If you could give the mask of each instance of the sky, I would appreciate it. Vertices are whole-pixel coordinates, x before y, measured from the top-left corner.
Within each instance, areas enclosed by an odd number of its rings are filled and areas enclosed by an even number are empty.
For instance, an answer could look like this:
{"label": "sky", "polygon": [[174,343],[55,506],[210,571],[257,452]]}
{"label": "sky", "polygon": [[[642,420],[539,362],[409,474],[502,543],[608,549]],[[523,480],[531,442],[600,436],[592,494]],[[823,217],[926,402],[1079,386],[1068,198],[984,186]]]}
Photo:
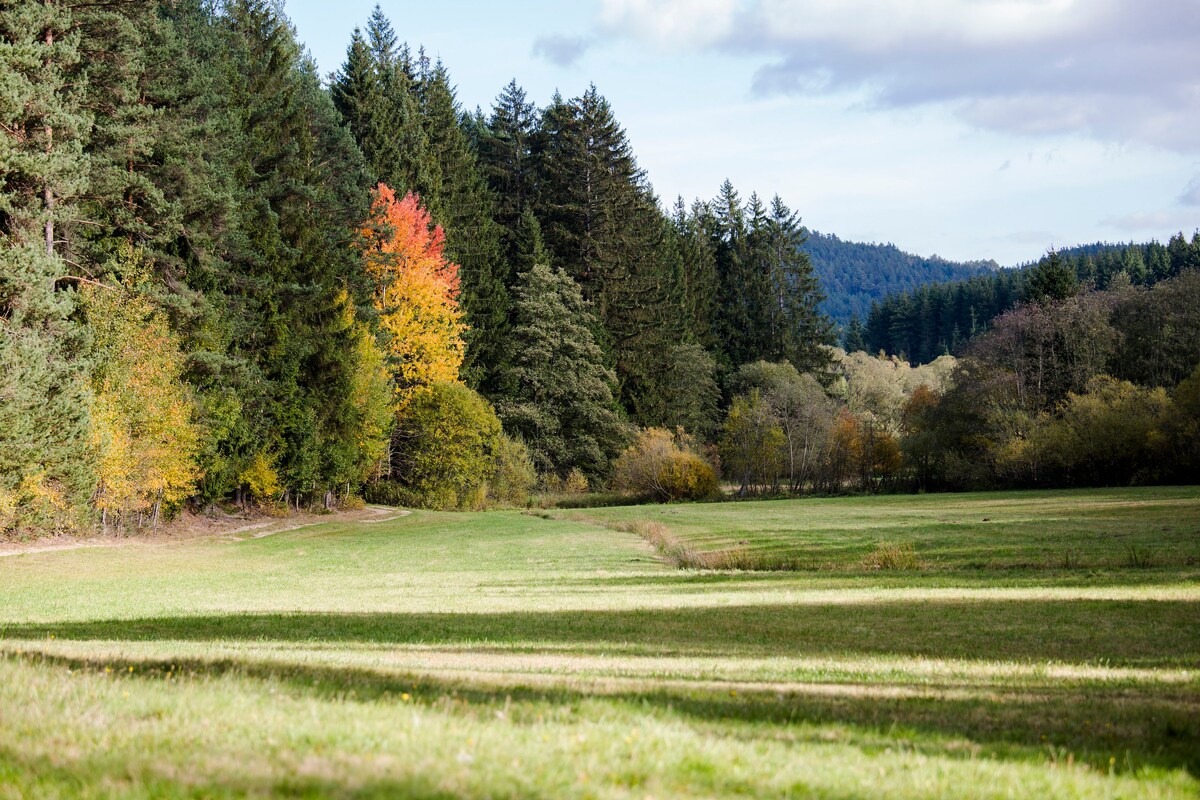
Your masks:
{"label": "sky", "polygon": [[[556,91],[574,98],[594,83],[611,104],[662,201],[713,197],[727,177],[742,195],[781,196],[811,229],[857,241],[892,243],[909,252],[958,260],[993,259],[1004,266],[1034,260],[1050,248],[1097,241],[1145,241],[1200,229],[1200,0],[599,0],[508,2],[378,0],[401,38],[445,62],[464,108],[489,110],[504,85],[514,78],[540,106]],[[285,9],[324,75],[340,67],[354,27],[364,27],[376,0],[289,0]]]}

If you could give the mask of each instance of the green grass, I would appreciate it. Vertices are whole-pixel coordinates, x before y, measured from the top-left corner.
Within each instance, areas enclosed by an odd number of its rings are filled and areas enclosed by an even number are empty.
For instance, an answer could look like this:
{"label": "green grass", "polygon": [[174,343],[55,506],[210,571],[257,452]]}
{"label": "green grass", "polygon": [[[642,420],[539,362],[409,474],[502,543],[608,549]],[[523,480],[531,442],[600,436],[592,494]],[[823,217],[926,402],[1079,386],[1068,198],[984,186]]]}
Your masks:
{"label": "green grass", "polygon": [[[513,512],[456,515],[425,513],[378,524],[330,523],[256,540],[163,542],[0,558],[0,797],[321,796],[480,797],[1195,797],[1200,785],[1200,489],[1138,490],[808,500],[553,511],[554,520]],[[754,558],[794,562],[794,571],[688,570],[668,566],[636,531],[651,521],[700,554],[739,548]],[[880,562],[880,542],[902,555]]]}
{"label": "green grass", "polygon": [[615,526],[639,522],[661,523],[676,538],[701,552],[741,551],[757,560],[762,568],[785,567],[804,570],[860,570],[880,545],[911,545],[923,568],[934,571],[1093,569],[1164,567],[1200,570],[1200,493],[1194,488],[1169,488],[886,496],[666,506],[626,507],[552,512],[562,519],[583,519]]}

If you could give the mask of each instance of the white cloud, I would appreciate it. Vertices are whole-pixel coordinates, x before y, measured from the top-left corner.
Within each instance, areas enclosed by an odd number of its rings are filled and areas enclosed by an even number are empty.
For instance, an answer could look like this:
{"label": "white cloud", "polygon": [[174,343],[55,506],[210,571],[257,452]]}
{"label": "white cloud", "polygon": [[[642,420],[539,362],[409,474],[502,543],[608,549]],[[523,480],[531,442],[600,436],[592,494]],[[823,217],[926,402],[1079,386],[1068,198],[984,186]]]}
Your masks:
{"label": "white cloud", "polygon": [[1105,218],[1100,224],[1108,227],[1128,232],[1161,231],[1189,231],[1200,227],[1200,214],[1192,212],[1164,211],[1155,212],[1136,212],[1124,215]]}
{"label": "white cloud", "polygon": [[1192,179],[1177,200],[1181,205],[1188,206],[1200,206],[1200,174],[1192,178]]}
{"label": "white cloud", "polygon": [[740,4],[738,0],[603,0],[601,15],[601,26],[610,33],[629,34],[671,47],[706,46],[717,43],[734,33],[734,18]]}
{"label": "white cloud", "polygon": [[601,28],[608,35],[626,36],[672,48],[717,48],[764,59],[753,86],[761,94],[810,94],[868,88],[876,106],[897,108],[942,103],[977,127],[1029,135],[1083,133],[1107,141],[1146,143],[1185,153],[1200,150],[1200,3],[1127,0],[723,0],[602,0]]}
{"label": "white cloud", "polygon": [[589,37],[552,34],[538,37],[534,42],[531,55],[542,58],[560,67],[573,67],[595,42]]}

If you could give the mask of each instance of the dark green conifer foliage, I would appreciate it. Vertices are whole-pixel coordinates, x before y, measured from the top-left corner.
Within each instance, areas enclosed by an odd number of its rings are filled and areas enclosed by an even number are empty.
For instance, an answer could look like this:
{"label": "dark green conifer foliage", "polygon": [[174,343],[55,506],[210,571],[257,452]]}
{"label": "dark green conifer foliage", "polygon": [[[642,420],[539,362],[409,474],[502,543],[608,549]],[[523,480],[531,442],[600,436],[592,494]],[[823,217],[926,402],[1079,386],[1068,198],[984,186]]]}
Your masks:
{"label": "dark green conifer foliage", "polygon": [[719,338],[716,328],[717,297],[719,285],[713,240],[708,231],[712,224],[711,213],[707,205],[697,199],[689,211],[681,197],[677,199],[672,219],[674,225],[676,246],[682,268],[678,281],[678,289],[691,338],[707,350],[717,350]]}
{"label": "dark green conifer foliage", "polygon": [[540,265],[552,266],[550,254],[546,249],[539,222],[531,210],[527,208],[522,214],[515,231],[515,253],[512,267],[519,274],[524,274],[535,266]]}
{"label": "dark green conifer foliage", "polygon": [[396,34],[378,4],[368,20],[366,39],[360,34],[352,38],[345,63],[335,75],[330,90],[336,105],[349,127],[376,180],[386,183],[402,196],[409,191],[431,196],[427,206],[433,212],[441,180],[436,163],[429,155],[426,131],[421,118],[421,107],[415,73],[406,48],[398,48]]}
{"label": "dark green conifer foliage", "polygon": [[600,327],[596,331],[617,372],[622,403],[640,420],[647,405],[654,405],[663,391],[663,355],[682,338],[685,328],[681,306],[674,297],[672,253],[670,249],[669,228],[608,102],[592,86],[584,95],[568,102],[556,96],[545,111],[534,144],[538,191],[535,210],[553,261],[569,273],[595,308]]}
{"label": "dark green conifer foliage", "polygon": [[0,9],[0,114],[5,134],[0,140],[0,388],[0,487],[19,499],[21,522],[28,524],[61,524],[62,519],[44,519],[37,516],[54,505],[32,502],[22,491],[48,492],[64,504],[72,517],[82,513],[94,487],[88,432],[87,364],[78,355],[85,351],[85,334],[71,319],[78,273],[71,273],[61,255],[70,227],[61,223],[75,217],[77,197],[86,189],[87,161],[82,149],[92,120],[84,110],[87,73],[82,69],[78,20],[70,8],[54,4],[17,3]]}
{"label": "dark green conifer foliage", "polygon": [[468,326],[466,355],[462,371],[468,382],[489,392],[496,388],[501,364],[506,352],[508,297],[499,228],[494,220],[494,199],[482,178],[467,136],[460,124],[461,114],[449,76],[441,62],[432,65],[422,54],[418,82],[423,124],[428,148],[427,153],[440,183],[425,196],[434,219],[446,230],[446,255],[458,265],[462,289],[460,300]]}
{"label": "dark green conifer foliage", "polygon": [[863,325],[857,316],[852,316],[843,334],[842,344],[844,349],[848,352],[855,352],[866,350],[865,330]]}
{"label": "dark green conifer foliage", "polygon": [[504,279],[506,286],[513,287],[519,272],[515,265],[521,246],[517,238],[523,214],[531,209],[535,190],[535,172],[532,160],[532,147],[538,119],[536,108],[527,98],[525,93],[513,79],[498,97],[484,128],[476,127],[478,135],[477,149],[481,171],[495,198],[495,219],[501,228],[505,260],[511,267]]}
{"label": "dark green conifer foliage", "polygon": [[[1058,302],[1074,295],[1078,288],[1075,270],[1052,248],[1047,255],[1033,268],[1028,273],[1025,283],[1025,298],[1027,302],[1035,303],[1044,302]],[[1140,256],[1138,260],[1140,266]]]}
{"label": "dark green conifer foliage", "polygon": [[370,105],[378,79],[374,57],[359,28],[354,28],[345,62],[339,72],[335,74],[330,86],[331,98],[355,139],[360,142],[365,138],[367,127],[366,115],[371,111]]}
{"label": "dark green conifer foliage", "polygon": [[354,292],[359,270],[351,243],[353,231],[366,212],[367,183],[365,170],[326,93],[321,90],[313,65],[302,60],[289,25],[272,4],[261,0],[241,0],[227,5],[225,21],[230,55],[229,91],[233,108],[245,124],[246,147],[243,162],[236,167],[246,186],[240,226],[248,246],[236,253],[231,266],[236,277],[227,308],[250,323],[232,342],[236,354],[247,363],[247,381],[239,389],[242,421],[228,443],[230,469],[236,473],[256,451],[271,454],[291,495],[298,497],[325,491],[344,478],[349,458],[341,431],[351,388],[348,359],[351,338],[339,323],[338,293],[345,287]]}
{"label": "dark green conifer foliage", "polygon": [[716,267],[719,283],[719,336],[722,344],[721,353],[725,366],[731,368],[758,358],[754,342],[757,313],[755,299],[760,293],[756,288],[757,281],[751,261],[750,233],[740,197],[730,181],[726,179],[713,203],[712,230]]}
{"label": "dark green conifer foliage", "polygon": [[507,431],[527,442],[539,471],[564,476],[574,467],[591,476],[603,475],[625,440],[625,432],[617,414],[614,396],[615,376],[603,365],[603,353],[590,333],[595,323],[576,283],[562,271],[538,264],[521,276],[514,301],[513,358],[505,373],[506,396],[496,406]]}
{"label": "dark green conifer foliage", "polygon": [[833,323],[818,309],[824,298],[808,256],[802,248],[806,236],[798,218],[777,195],[772,200],[766,225],[770,297],[766,313],[770,338],[763,352],[770,357],[789,361],[801,372],[823,374],[830,366],[830,357],[826,346],[834,342]]}

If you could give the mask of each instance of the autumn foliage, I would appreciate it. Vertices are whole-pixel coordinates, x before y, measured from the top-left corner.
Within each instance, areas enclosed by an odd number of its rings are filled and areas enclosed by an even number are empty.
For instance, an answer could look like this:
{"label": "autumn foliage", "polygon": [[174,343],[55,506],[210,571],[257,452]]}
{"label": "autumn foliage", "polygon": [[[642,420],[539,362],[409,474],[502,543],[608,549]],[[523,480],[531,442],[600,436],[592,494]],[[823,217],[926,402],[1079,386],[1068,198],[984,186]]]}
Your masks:
{"label": "autumn foliage", "polygon": [[459,290],[458,266],[444,256],[445,237],[441,227],[434,224],[417,195],[410,193],[399,201],[390,187],[381,183],[374,192],[370,218],[361,231],[361,244],[366,268],[375,285],[374,301],[401,406],[418,387],[458,380],[464,353],[465,323],[457,301]]}
{"label": "autumn foliage", "polygon": [[93,502],[105,521],[140,522],[148,511],[152,522],[157,522],[161,508],[179,503],[193,492],[200,474],[197,462],[200,436],[189,391],[182,380],[184,358],[175,335],[170,331],[165,315],[148,300],[122,286],[103,290],[90,290],[84,295],[94,338],[95,373],[91,439],[97,455],[97,484]]}

